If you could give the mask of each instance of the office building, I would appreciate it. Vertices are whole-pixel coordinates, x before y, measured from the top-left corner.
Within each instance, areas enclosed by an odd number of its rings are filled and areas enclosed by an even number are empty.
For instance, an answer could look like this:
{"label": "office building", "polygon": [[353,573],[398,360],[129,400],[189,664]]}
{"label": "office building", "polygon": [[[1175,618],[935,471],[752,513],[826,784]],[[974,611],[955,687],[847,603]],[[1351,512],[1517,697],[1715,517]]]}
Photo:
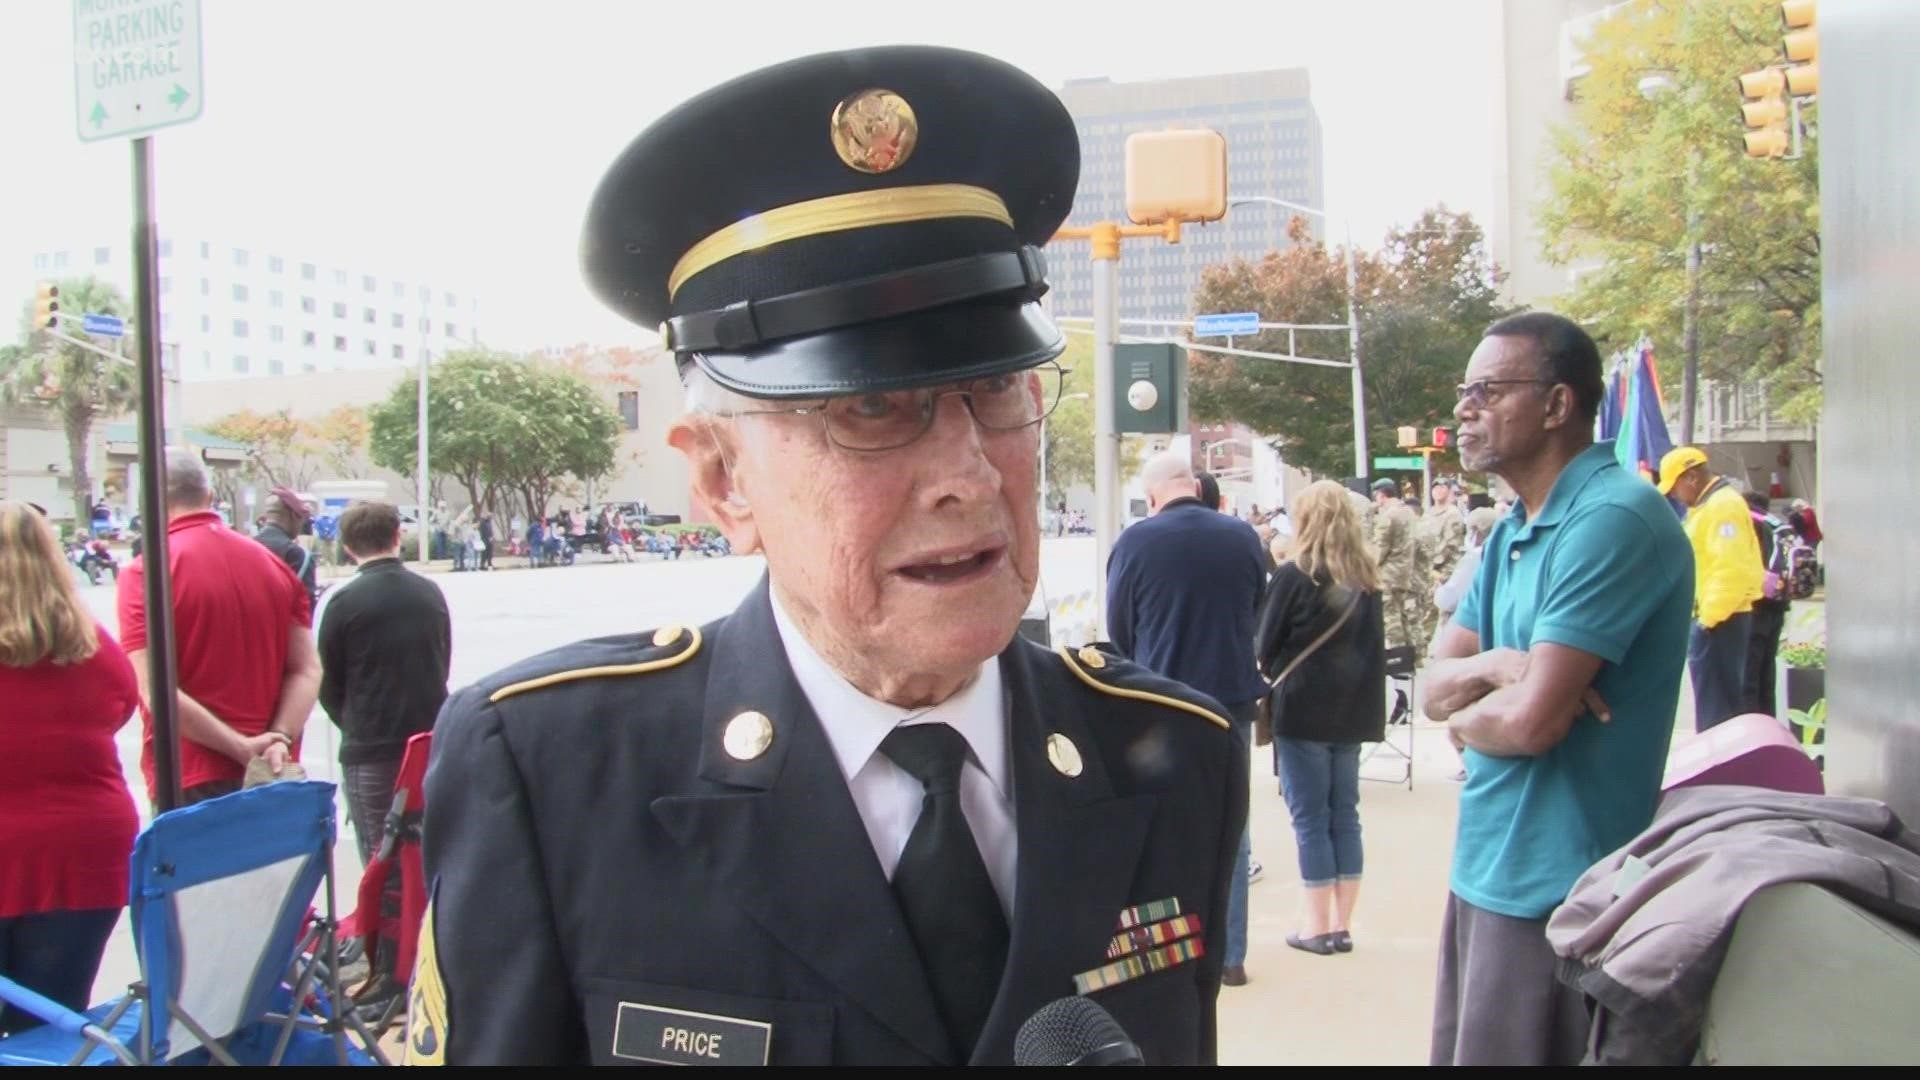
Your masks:
{"label": "office building", "polygon": [[[1229,189],[1235,194],[1276,197],[1315,208],[1325,205],[1321,125],[1311,100],[1308,72],[1302,68],[1128,83],[1102,78],[1071,81],[1058,93],[1077,123],[1082,155],[1080,181],[1069,226],[1105,220],[1125,221],[1124,152],[1128,134],[1172,128],[1212,128],[1227,141]],[[1252,259],[1285,246],[1290,213],[1270,206],[1249,205],[1231,210],[1221,222],[1187,227],[1178,246],[1158,241],[1129,241],[1120,264],[1123,318],[1181,319],[1190,316],[1193,292],[1203,268],[1239,257]],[[1092,309],[1091,272],[1086,241],[1060,241],[1048,248],[1053,311],[1060,316],[1090,316]],[[1325,235],[1320,220],[1307,218],[1314,235]]]}
{"label": "office building", "polygon": [[[160,339],[186,381],[405,367],[478,341],[479,306],[471,293],[443,282],[263,242],[163,234],[159,242]],[[124,240],[35,253],[32,260],[36,279],[94,276],[118,286],[132,299],[133,265],[130,245]]]}

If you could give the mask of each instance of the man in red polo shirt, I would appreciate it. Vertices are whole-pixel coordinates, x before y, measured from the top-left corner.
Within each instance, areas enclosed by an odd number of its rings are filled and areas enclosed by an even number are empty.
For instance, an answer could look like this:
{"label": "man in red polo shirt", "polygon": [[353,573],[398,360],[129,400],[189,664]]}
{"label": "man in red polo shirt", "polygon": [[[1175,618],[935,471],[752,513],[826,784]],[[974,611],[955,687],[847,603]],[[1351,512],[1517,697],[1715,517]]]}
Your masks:
{"label": "man in red polo shirt", "polygon": [[[311,635],[311,602],[306,590],[285,563],[253,539],[228,527],[211,509],[212,490],[204,465],[193,452],[170,447],[165,455],[168,550],[175,623],[182,805],[240,790],[247,762],[264,757],[276,774],[298,756],[301,735],[317,696],[322,671]],[[143,557],[119,574],[117,598],[120,640],[137,675],[146,728],[142,766],[151,800],[155,788],[148,674]]]}

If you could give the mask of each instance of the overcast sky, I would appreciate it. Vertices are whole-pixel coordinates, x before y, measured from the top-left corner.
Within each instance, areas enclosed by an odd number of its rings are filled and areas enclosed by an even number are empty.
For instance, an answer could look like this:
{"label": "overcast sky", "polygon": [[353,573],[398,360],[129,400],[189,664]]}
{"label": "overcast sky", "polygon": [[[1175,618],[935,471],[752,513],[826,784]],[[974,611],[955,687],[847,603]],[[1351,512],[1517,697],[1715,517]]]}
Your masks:
{"label": "overcast sky", "polygon": [[[830,0],[716,0],[678,5],[647,0],[202,0],[206,100],[202,119],[155,136],[162,231],[207,232],[294,257],[332,258],[373,273],[426,274],[480,296],[482,335],[489,344],[516,349],[584,340],[613,345],[642,338],[586,293],[575,256],[586,199],[612,157],[649,121],[710,84],[791,56],[858,45],[932,42],[994,53],[1053,85],[1098,74],[1124,81],[1281,67],[1307,66],[1323,130],[1328,211],[1349,216],[1364,243],[1436,202],[1471,211],[1485,224],[1492,202],[1497,0],[1184,0],[1180,3],[969,0],[955,4]],[[123,241],[131,224],[130,149],[125,141],[83,144],[76,139],[70,0],[6,0],[0,16],[0,141],[8,158],[0,184],[0,298],[31,291],[33,251]]]}

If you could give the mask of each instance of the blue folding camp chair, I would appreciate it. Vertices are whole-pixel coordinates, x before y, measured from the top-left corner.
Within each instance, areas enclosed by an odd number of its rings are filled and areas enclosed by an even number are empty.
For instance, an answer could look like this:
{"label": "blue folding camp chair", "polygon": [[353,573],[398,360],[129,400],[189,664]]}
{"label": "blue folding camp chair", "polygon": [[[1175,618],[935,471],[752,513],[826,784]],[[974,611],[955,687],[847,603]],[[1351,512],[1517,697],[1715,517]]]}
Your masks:
{"label": "blue folding camp chair", "polygon": [[[46,1020],[44,1025],[0,1040],[0,1065],[116,1064],[386,1064],[376,1044],[341,1001],[331,864],[335,829],[335,784],[284,780],[158,815],[139,835],[132,854],[130,895],[133,938],[142,976],[124,996],[79,1015],[0,977],[0,1000]],[[316,889],[325,884],[325,916],[312,912]]]}

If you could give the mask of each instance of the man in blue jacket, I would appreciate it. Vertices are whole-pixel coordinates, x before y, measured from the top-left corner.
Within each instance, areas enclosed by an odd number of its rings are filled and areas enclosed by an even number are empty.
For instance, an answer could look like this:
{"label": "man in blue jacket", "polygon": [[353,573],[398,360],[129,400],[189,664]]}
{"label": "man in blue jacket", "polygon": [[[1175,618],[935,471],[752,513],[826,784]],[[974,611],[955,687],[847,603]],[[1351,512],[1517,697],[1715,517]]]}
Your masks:
{"label": "man in blue jacket", "polygon": [[[1142,469],[1150,518],[1126,529],[1117,540],[1109,560],[1107,616],[1111,641],[1121,654],[1157,674],[1184,684],[1224,705],[1241,740],[1250,740],[1258,702],[1268,688],[1259,675],[1253,649],[1256,614],[1266,581],[1266,558],[1253,526],[1202,501],[1192,464],[1182,452],[1170,450],[1151,458]],[[1251,835],[1243,835],[1229,900],[1227,953],[1223,960],[1223,983],[1232,987],[1246,983],[1247,899]]]}

